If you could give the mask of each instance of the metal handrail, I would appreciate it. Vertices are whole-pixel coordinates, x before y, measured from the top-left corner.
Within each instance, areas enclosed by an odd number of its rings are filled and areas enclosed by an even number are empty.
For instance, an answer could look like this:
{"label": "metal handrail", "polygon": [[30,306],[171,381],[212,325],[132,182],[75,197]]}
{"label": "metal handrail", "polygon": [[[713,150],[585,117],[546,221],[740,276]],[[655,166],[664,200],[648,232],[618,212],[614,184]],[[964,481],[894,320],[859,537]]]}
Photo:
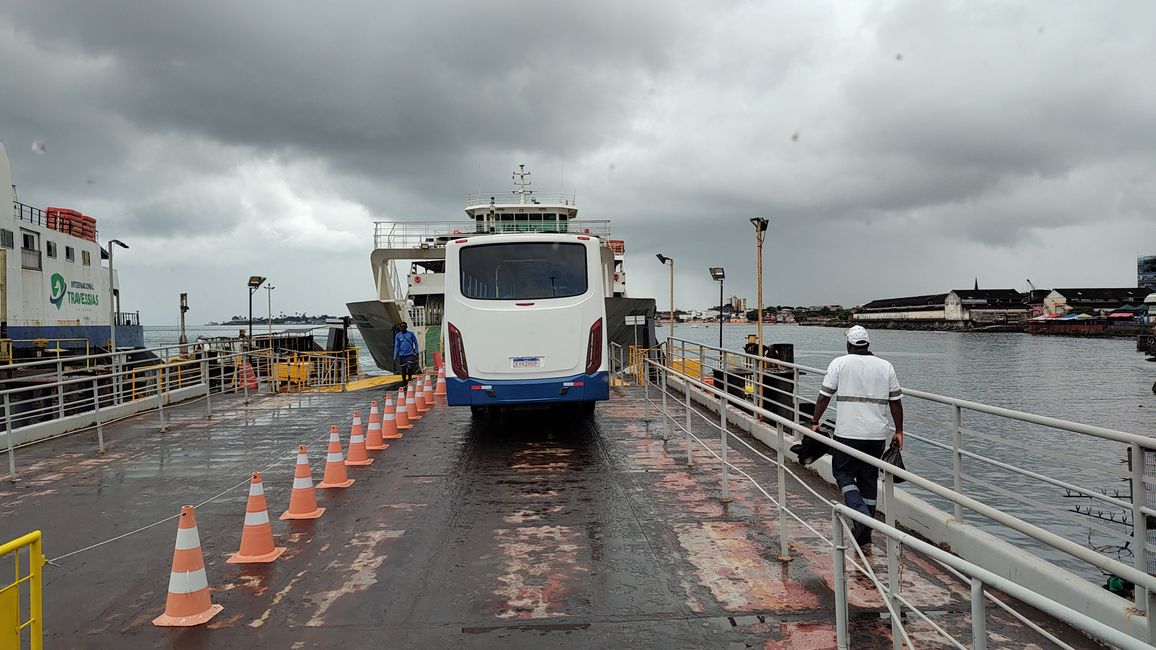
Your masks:
{"label": "metal handrail", "polygon": [[548,208],[553,206],[574,207],[576,195],[572,193],[541,193],[535,192],[526,194],[524,204],[522,195],[512,191],[505,192],[473,193],[467,195],[466,208],[474,208],[488,205],[492,202],[497,206],[507,207],[511,205],[535,205]]}
{"label": "metal handrail", "polygon": [[609,220],[581,220],[549,222],[495,222],[490,224],[465,220],[453,221],[420,221],[374,222],[374,245],[376,249],[430,249],[444,247],[446,242],[458,237],[482,234],[496,234],[526,232],[587,234],[606,239],[610,236]]}

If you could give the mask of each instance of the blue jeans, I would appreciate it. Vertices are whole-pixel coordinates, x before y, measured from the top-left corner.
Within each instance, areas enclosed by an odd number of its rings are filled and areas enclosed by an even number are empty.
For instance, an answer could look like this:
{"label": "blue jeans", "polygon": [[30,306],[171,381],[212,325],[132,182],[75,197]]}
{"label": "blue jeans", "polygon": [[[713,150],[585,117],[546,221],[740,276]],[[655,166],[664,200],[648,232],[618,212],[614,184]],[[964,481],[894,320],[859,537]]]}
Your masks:
{"label": "blue jeans", "polygon": [[[832,470],[837,484],[841,491],[846,505],[866,515],[874,517],[876,508],[877,496],[878,468],[836,449],[832,449]],[[886,440],[863,440],[834,437],[837,441],[876,458],[881,457],[886,445]],[[852,527],[853,534],[858,538],[869,533],[869,528],[857,522]]]}

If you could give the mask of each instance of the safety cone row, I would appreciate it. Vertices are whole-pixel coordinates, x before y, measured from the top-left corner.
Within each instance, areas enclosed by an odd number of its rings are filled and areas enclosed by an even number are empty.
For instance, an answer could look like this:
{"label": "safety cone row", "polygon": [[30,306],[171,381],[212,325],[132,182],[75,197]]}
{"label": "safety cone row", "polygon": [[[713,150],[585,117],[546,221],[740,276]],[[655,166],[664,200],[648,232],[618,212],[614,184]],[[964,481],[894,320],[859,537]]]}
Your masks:
{"label": "safety cone row", "polygon": [[316,497],[306,445],[300,445],[299,447],[292,491],[288,510],[280,516],[280,520],[290,520],[313,519],[320,517],[324,512],[326,508],[317,506]]}
{"label": "safety cone row", "polygon": [[396,418],[396,428],[400,431],[408,430],[414,428],[408,415],[408,410],[406,406],[406,398],[404,390],[399,390],[397,396],[397,401],[395,410]]}
{"label": "safety cone row", "polygon": [[346,466],[367,466],[373,463],[374,459],[369,457],[367,453],[364,434],[360,416],[360,410],[355,410],[353,414],[353,420],[350,437],[349,448],[349,454],[344,462]]}
{"label": "safety cone row", "polygon": [[389,445],[384,442],[382,426],[382,419],[377,400],[371,402],[371,407],[365,446],[366,450],[375,451],[386,449]]}
{"label": "safety cone row", "polygon": [[323,481],[315,487],[326,489],[331,488],[347,488],[353,484],[355,480],[348,477],[337,426],[331,426],[326,464]]}
{"label": "safety cone row", "polygon": [[163,614],[152,621],[155,626],[172,627],[194,626],[207,622],[223,610],[223,606],[212,603],[199,539],[194,506],[188,505],[182,507],[180,513],[165,610]]}
{"label": "safety cone row", "polygon": [[261,472],[253,472],[251,479],[250,488],[243,529],[240,550],[229,557],[225,562],[232,564],[265,563],[274,561],[286,551],[286,547],[276,547],[274,541],[263,488]]}
{"label": "safety cone row", "polygon": [[402,437],[400,433],[392,396],[387,396],[382,421],[382,439],[398,439]]}

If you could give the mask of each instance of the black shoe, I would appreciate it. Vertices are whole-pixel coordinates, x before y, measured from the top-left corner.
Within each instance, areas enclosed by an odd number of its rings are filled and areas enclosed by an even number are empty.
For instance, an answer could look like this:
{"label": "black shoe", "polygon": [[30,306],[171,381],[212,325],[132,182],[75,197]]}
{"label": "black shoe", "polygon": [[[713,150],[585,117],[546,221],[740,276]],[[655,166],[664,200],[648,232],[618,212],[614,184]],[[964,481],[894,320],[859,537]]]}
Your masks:
{"label": "black shoe", "polygon": [[872,545],[872,540],[871,529],[867,527],[863,527],[863,530],[856,533],[853,536],[856,543],[860,548],[865,548]]}

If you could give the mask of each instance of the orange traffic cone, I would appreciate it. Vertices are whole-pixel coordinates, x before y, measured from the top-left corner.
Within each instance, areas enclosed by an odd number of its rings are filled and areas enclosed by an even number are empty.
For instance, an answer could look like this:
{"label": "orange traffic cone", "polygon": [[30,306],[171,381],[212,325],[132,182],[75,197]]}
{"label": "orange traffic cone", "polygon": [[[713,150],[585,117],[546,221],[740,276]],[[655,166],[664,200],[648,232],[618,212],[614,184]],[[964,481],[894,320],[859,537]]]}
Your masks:
{"label": "orange traffic cone", "polygon": [[248,361],[244,361],[241,370],[241,378],[240,380],[242,388],[257,389],[258,385],[257,379],[252,365]]}
{"label": "orange traffic cone", "polygon": [[320,517],[326,509],[317,505],[314,485],[312,481],[310,464],[307,455],[307,445],[300,445],[298,453],[293,486],[289,508],[280,516],[280,520],[305,519],[314,519]]}
{"label": "orange traffic cone", "polygon": [[326,465],[323,480],[315,487],[322,488],[346,488],[354,483],[354,479],[348,479],[337,426],[331,426]]}
{"label": "orange traffic cone", "polygon": [[427,402],[424,385],[422,378],[419,376],[414,380],[415,404],[419,413],[427,413],[430,409],[430,404]]}
{"label": "orange traffic cone", "polygon": [[252,476],[241,541],[240,550],[229,557],[225,562],[231,564],[254,563],[266,563],[274,561],[286,551],[286,547],[275,547],[260,472],[254,472]]}
{"label": "orange traffic cone", "polygon": [[392,396],[387,396],[383,417],[382,426],[382,439],[398,439],[403,436],[399,431],[398,423],[395,415],[395,411]]}
{"label": "orange traffic cone", "polygon": [[384,442],[382,430],[382,422],[381,415],[378,409],[378,401],[372,401],[365,446],[366,450],[383,450],[387,448],[388,444]]}
{"label": "orange traffic cone", "polygon": [[445,371],[443,367],[438,370],[438,375],[434,393],[435,397],[440,398],[444,402],[447,394],[446,389]]}
{"label": "orange traffic cone", "polygon": [[412,429],[413,425],[408,418],[408,413],[405,405],[406,399],[404,390],[398,390],[398,398],[395,410],[396,424],[396,428],[400,431]]}
{"label": "orange traffic cone", "polygon": [[432,380],[430,375],[426,374],[424,378],[423,389],[423,393],[426,399],[428,406],[432,409],[436,404],[436,402]]}
{"label": "orange traffic cone", "polygon": [[165,611],[162,615],[152,620],[154,626],[195,626],[206,622],[222,611],[223,607],[212,603],[200,545],[194,506],[187,505],[182,507],[180,514]]}
{"label": "orange traffic cone", "polygon": [[362,425],[360,417],[360,410],[354,410],[348,457],[343,463],[347,466],[366,466],[373,463],[374,459],[368,457]]}
{"label": "orange traffic cone", "polygon": [[434,361],[434,365],[435,369],[441,369],[444,367],[443,362],[443,358],[441,352],[435,351],[433,354]]}
{"label": "orange traffic cone", "polygon": [[408,418],[411,422],[419,420],[422,418],[417,407],[415,389],[411,386],[406,389],[405,406]]}

